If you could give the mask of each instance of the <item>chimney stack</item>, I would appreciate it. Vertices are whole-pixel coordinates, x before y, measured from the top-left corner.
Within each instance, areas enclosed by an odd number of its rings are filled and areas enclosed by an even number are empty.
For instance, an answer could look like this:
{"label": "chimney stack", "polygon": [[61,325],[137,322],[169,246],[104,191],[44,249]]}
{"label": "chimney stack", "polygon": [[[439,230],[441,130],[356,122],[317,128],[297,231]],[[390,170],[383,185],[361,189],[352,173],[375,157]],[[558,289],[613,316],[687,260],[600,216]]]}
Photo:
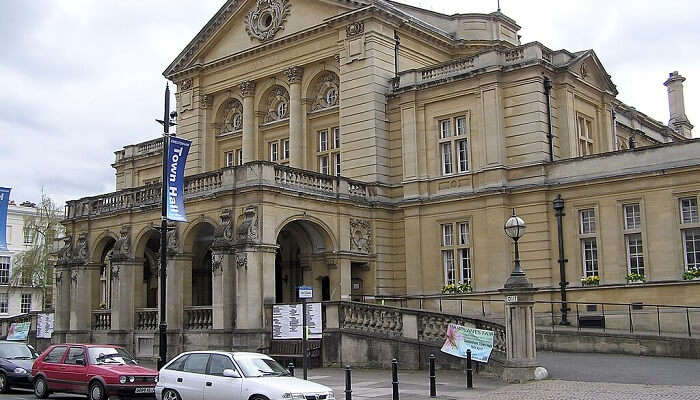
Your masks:
{"label": "chimney stack", "polygon": [[685,78],[679,74],[677,70],[669,74],[669,77],[664,84],[668,89],[669,110],[670,114],[669,126],[677,132],[687,138],[692,138],[692,132],[693,126],[689,121],[685,113],[683,86]]}

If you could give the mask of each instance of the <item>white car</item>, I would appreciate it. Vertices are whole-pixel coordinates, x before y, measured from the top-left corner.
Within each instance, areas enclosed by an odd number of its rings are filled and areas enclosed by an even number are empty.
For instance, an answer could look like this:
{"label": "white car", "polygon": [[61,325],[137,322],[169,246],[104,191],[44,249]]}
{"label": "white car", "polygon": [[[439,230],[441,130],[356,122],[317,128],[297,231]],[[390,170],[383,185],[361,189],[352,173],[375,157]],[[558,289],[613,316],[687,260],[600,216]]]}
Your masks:
{"label": "white car", "polygon": [[328,387],[308,381],[292,377],[285,368],[267,355],[255,353],[212,351],[194,351],[180,354],[164,366],[159,372],[159,376],[155,391],[157,400],[336,400],[333,391]]}

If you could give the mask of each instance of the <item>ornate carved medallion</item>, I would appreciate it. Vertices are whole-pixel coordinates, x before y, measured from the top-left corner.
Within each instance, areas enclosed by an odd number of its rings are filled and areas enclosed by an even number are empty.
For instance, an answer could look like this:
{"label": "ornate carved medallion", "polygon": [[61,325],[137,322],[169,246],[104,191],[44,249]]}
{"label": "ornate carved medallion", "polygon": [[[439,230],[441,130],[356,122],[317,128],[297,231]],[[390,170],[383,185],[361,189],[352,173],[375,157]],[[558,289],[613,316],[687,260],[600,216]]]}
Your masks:
{"label": "ornate carved medallion", "polygon": [[222,133],[234,132],[242,129],[243,109],[241,103],[236,99],[230,99],[226,104],[223,111],[224,116],[222,125],[221,132]]}
{"label": "ornate carved medallion", "polygon": [[255,9],[251,10],[248,14],[245,20],[246,26],[246,30],[252,38],[263,42],[273,39],[277,32],[281,30],[289,14],[291,6],[289,0],[257,0]]}
{"label": "ornate carved medallion", "polygon": [[352,37],[360,35],[365,32],[364,31],[364,23],[362,22],[355,22],[351,24],[346,26],[346,33],[347,37]]}
{"label": "ornate carved medallion", "polygon": [[258,228],[257,207],[251,206],[246,208],[243,215],[238,218],[242,221],[237,229],[237,241],[255,241],[258,237]]}
{"label": "ornate carved medallion", "polygon": [[372,241],[372,230],[370,222],[365,220],[350,218],[350,247],[351,251],[356,251],[369,254],[371,253]]}
{"label": "ornate carved medallion", "polygon": [[267,100],[268,110],[264,118],[264,123],[268,123],[278,121],[289,117],[289,95],[285,88],[278,85],[273,87],[268,96]]}
{"label": "ornate carved medallion", "polygon": [[328,71],[321,77],[320,81],[316,86],[314,90],[314,101],[312,104],[312,111],[315,111],[330,108],[338,105],[339,99],[339,78],[335,73]]}

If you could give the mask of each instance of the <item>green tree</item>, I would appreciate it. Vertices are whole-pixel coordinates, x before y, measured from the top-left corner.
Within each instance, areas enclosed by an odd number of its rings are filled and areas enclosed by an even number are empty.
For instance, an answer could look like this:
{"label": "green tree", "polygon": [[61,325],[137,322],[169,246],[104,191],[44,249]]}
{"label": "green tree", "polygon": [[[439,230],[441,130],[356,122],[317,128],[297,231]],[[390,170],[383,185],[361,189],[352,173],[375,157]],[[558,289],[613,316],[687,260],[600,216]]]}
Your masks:
{"label": "green tree", "polygon": [[61,211],[50,197],[42,192],[41,202],[37,206],[37,212],[33,215],[24,217],[24,232],[32,246],[14,256],[14,264],[12,269],[11,282],[12,286],[30,286],[41,290],[44,305],[51,302],[53,280],[54,248],[54,240],[63,236],[64,230],[60,222],[61,218]]}

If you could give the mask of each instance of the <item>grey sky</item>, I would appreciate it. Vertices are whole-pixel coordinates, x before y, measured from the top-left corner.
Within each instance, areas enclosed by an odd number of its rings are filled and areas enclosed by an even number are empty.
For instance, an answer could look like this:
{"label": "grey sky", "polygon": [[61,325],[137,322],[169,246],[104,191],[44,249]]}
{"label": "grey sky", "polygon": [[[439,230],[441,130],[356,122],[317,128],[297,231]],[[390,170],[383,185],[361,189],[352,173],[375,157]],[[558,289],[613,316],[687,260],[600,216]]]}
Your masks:
{"label": "grey sky", "polygon": [[[163,70],[218,9],[224,0],[177,1],[155,0],[93,0],[37,1],[5,0],[0,3],[0,186],[13,187],[12,199],[38,201],[42,187],[58,202],[114,190],[113,152],[126,145],[154,138],[162,131],[152,119],[162,115]],[[700,16],[700,2],[666,0],[592,1],[501,0],[502,11],[521,24],[522,42],[539,41],[553,49],[565,48],[572,51],[594,48],[618,88],[621,100],[663,122],[668,120],[666,89],[662,84],[670,71],[677,70],[686,77],[686,109],[689,119],[700,127],[700,75],[694,73],[700,66],[700,29],[694,21]],[[490,12],[496,9],[496,0],[473,1],[455,0],[404,0],[404,2],[445,13]]]}

